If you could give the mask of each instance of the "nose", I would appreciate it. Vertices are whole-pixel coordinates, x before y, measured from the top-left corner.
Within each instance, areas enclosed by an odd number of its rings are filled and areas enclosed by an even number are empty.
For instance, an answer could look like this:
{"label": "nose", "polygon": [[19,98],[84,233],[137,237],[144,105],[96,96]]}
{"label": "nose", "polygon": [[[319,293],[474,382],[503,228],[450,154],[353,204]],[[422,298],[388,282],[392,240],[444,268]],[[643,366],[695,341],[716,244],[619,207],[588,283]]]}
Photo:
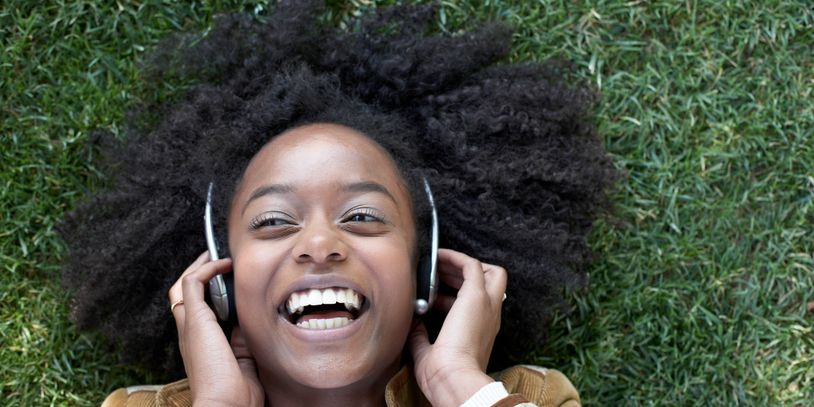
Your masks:
{"label": "nose", "polygon": [[292,251],[292,255],[297,263],[306,263],[310,262],[318,264],[326,264],[332,262],[336,262],[345,260],[347,253],[347,248],[341,237],[340,232],[331,222],[315,222],[308,223],[298,234],[297,240]]}

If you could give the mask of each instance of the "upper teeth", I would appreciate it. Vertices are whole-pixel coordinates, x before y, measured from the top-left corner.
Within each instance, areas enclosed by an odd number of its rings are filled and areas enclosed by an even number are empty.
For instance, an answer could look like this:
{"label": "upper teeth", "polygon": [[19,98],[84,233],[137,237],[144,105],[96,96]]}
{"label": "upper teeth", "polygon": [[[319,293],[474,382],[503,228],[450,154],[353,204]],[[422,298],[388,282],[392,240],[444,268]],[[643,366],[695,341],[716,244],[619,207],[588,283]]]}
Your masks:
{"label": "upper teeth", "polygon": [[317,305],[343,303],[348,311],[360,309],[361,303],[361,296],[350,288],[328,288],[326,289],[314,289],[293,293],[287,302],[287,309],[289,314],[300,313],[304,310],[304,307]]}

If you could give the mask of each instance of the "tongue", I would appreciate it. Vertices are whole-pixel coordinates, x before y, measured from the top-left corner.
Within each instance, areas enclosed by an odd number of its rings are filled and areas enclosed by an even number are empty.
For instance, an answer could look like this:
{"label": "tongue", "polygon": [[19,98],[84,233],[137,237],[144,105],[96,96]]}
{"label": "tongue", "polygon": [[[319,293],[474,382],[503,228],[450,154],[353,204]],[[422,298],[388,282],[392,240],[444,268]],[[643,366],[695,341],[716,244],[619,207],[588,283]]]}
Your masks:
{"label": "tongue", "polygon": [[340,317],[344,317],[349,319],[353,319],[353,315],[349,311],[339,310],[317,310],[303,315],[298,319],[298,322],[307,321],[314,319],[327,319]]}

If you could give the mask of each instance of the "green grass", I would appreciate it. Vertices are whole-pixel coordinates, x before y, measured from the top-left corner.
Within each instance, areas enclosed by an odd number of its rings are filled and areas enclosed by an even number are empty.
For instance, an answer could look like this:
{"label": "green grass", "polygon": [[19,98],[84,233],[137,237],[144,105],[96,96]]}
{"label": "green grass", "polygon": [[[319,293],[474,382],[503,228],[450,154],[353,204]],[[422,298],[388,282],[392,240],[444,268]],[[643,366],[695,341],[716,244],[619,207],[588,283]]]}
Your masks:
{"label": "green grass", "polygon": [[[814,398],[814,312],[806,311],[814,299],[814,12],[805,0],[674,2],[599,1],[577,5],[567,1],[495,1],[442,2],[441,26],[453,32],[473,20],[502,19],[516,28],[513,60],[541,60],[556,56],[573,62],[579,78],[604,93],[596,115],[606,146],[626,175],[613,196],[618,209],[602,220],[591,238],[597,253],[589,290],[574,297],[575,312],[553,326],[551,343],[530,356],[530,361],[561,369],[574,381],[588,405],[809,405]],[[91,164],[90,130],[100,128],[118,132],[127,106],[137,100],[171,94],[176,83],[147,88],[137,80],[138,65],[157,40],[173,31],[205,28],[216,11],[255,10],[258,0],[184,4],[149,0],[103,5],[81,0],[40,6],[28,1],[4,1],[0,7],[0,272],[0,398],[7,405],[94,405],[116,386],[155,381],[151,374],[116,364],[111,352],[96,335],[77,333],[68,320],[69,298],[59,285],[59,263],[65,252],[52,227],[85,191],[104,181]],[[334,2],[337,13],[350,13],[370,1]]]}

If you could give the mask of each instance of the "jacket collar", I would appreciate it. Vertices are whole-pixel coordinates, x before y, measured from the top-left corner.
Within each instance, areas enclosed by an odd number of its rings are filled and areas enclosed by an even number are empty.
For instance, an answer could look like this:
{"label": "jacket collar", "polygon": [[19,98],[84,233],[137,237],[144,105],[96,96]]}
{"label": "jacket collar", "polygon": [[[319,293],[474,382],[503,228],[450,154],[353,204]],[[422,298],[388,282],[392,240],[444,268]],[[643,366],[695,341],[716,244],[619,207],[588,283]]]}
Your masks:
{"label": "jacket collar", "polygon": [[[385,402],[388,407],[405,406],[431,406],[419,388],[411,367],[408,365],[401,368],[388,382],[385,389]],[[156,394],[156,401],[159,406],[192,406],[192,398],[188,379],[182,379],[182,380],[164,385]]]}

